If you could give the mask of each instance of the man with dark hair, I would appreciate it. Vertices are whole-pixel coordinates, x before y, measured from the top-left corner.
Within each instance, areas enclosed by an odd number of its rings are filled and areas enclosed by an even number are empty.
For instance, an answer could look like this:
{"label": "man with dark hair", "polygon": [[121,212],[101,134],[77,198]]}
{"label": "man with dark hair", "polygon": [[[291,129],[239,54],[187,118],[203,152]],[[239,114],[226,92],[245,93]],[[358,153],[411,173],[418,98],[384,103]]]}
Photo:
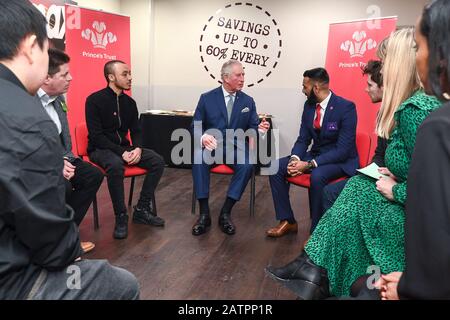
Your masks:
{"label": "man with dark hair", "polygon": [[63,153],[55,125],[34,96],[45,80],[48,73],[48,40],[46,36],[46,21],[40,12],[27,0],[0,0],[0,101],[0,247],[1,257],[0,280],[0,299],[131,299],[139,297],[139,288],[135,277],[125,270],[114,267],[104,260],[83,260],[79,258],[82,253],[77,226],[73,220],[73,211],[65,202],[65,188],[62,174],[63,166]]}
{"label": "man with dark hair", "polygon": [[[363,75],[367,75],[367,84],[366,91],[370,98],[372,103],[376,104],[382,101],[383,93],[383,87],[381,70],[382,68],[381,62],[376,60],[370,60],[367,65],[363,69]],[[323,191],[323,213],[325,213],[334,203],[347,183],[348,179],[347,179],[327,185]],[[377,146],[372,162],[376,163],[381,168],[385,167],[384,157],[387,146],[387,140],[380,137],[378,137]]]}
{"label": "man with dark hair", "polygon": [[[279,169],[277,174],[270,176],[270,182],[277,220],[281,221],[277,226],[266,231],[268,237],[280,237],[290,232],[297,232],[298,227],[290,204],[289,193],[289,183],[285,180],[286,176],[294,177],[306,173],[311,173],[309,196],[310,212],[312,219],[310,232],[312,233],[323,213],[322,204],[322,192],[327,183],[332,180],[345,175],[353,176],[358,166],[358,156],[355,142],[357,117],[354,103],[332,93],[329,88],[329,75],[323,67],[305,71],[303,78],[303,92],[307,98],[304,107],[299,135],[289,157],[279,159]],[[311,143],[310,151],[307,151]]]}
{"label": "man with dark hair", "polygon": [[[138,119],[138,111],[135,100],[123,92],[130,89],[132,80],[130,69],[124,61],[114,60],[105,64],[104,73],[108,84],[107,87],[90,95],[86,101],[86,120],[89,134],[88,151],[90,159],[106,170],[108,187],[112,202],[115,215],[115,226],[113,237],[117,239],[125,239],[128,234],[128,215],[125,203],[124,184],[124,173],[125,165],[134,165],[149,170],[144,180],[139,200],[134,209],[132,222],[156,226],[164,226],[165,221],[156,215],[155,190],[163,173],[165,163],[162,157],[152,150],[141,148],[141,130]],[[131,134],[132,144],[128,137],[128,130]]]}
{"label": "man with dark hair", "polygon": [[[66,187],[66,202],[75,210],[74,220],[79,227],[103,180],[103,173],[96,167],[82,160],[74,155],[72,151],[72,144],[66,112],[67,108],[63,94],[65,94],[69,88],[72,77],[69,70],[70,57],[62,51],[55,49],[49,49],[49,69],[47,77],[37,94],[44,108],[55,124],[62,144],[64,157],[64,164],[63,175],[65,179]],[[96,246],[91,242],[80,242],[85,253],[90,251]]]}

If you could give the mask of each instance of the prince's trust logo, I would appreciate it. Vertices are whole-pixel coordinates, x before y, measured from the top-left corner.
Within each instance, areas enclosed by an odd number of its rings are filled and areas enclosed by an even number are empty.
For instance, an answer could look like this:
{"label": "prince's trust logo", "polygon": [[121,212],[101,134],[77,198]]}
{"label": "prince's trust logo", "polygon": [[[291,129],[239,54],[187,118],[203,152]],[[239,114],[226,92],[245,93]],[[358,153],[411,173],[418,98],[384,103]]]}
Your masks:
{"label": "prince's trust logo", "polygon": [[87,39],[85,40],[90,40],[95,48],[106,49],[107,45],[118,41],[117,37],[111,32],[106,32],[106,24],[103,22],[94,21],[92,26],[93,30],[88,28],[82,31],[82,38]]}
{"label": "prince's trust logo", "polygon": [[340,49],[345,52],[349,52],[351,58],[359,57],[363,57],[365,53],[369,50],[375,49],[377,45],[376,41],[370,38],[366,40],[367,36],[366,31],[355,31],[353,35],[353,40],[348,40],[342,43]]}

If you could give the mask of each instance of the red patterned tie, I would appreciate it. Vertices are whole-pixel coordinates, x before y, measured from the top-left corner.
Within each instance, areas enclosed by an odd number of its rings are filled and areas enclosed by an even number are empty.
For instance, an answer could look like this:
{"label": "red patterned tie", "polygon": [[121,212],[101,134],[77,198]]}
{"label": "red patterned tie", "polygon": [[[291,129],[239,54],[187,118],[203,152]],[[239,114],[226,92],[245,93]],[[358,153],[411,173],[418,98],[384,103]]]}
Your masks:
{"label": "red patterned tie", "polygon": [[321,118],[321,105],[319,104],[317,104],[316,109],[316,117],[313,125],[316,130],[320,130],[321,128],[320,122]]}

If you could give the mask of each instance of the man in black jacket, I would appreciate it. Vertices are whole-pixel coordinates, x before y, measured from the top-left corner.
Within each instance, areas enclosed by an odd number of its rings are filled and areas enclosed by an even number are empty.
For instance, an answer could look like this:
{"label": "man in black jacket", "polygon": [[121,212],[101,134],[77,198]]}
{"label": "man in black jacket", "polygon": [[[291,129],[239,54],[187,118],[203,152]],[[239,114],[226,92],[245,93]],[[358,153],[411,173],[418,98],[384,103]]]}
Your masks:
{"label": "man in black jacket", "polygon": [[[142,188],[138,204],[134,207],[133,222],[157,226],[164,226],[164,220],[157,216],[154,193],[164,169],[164,161],[162,157],[152,150],[141,148],[141,131],[138,119],[138,110],[135,101],[123,91],[130,89],[132,79],[130,70],[127,64],[121,61],[115,60],[104,64],[104,75],[108,84],[106,88],[91,94],[86,101],[86,120],[89,134],[88,151],[90,159],[106,170],[108,186],[113,205],[116,222],[113,237],[117,239],[125,239],[128,234],[128,216],[124,198],[124,173],[125,165],[135,165],[142,168],[148,169]],[[131,134],[132,144],[128,139],[128,130]]]}
{"label": "man in black jacket", "polygon": [[65,188],[63,174],[63,155],[60,141],[55,125],[34,96],[46,78],[48,70],[48,43],[45,17],[27,0],[0,0],[0,117],[0,300],[9,299],[127,299],[138,298],[139,290],[136,278],[126,270],[114,267],[104,260],[82,260],[78,257],[82,254],[77,226],[73,220],[73,210],[65,203]]}
{"label": "man in black jacket", "polygon": [[[382,101],[383,93],[383,87],[381,70],[382,66],[380,61],[371,60],[363,70],[363,75],[367,75],[367,85],[366,90],[373,104],[378,103]],[[348,180],[346,179],[341,181],[327,185],[323,191],[323,213],[333,206],[334,203],[344,188]],[[372,162],[376,163],[381,168],[385,167],[384,157],[387,146],[387,140],[382,138],[378,137],[377,146]]]}

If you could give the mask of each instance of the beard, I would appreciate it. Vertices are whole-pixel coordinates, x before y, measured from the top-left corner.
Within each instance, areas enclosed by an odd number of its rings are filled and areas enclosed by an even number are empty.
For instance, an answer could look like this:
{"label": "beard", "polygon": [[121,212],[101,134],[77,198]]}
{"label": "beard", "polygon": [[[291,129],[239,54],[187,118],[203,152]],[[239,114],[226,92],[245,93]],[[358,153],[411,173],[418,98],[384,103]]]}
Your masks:
{"label": "beard", "polygon": [[306,101],[308,105],[316,105],[318,102],[317,97],[314,92],[314,90],[311,90],[309,94],[309,96],[307,96],[307,101]]}

